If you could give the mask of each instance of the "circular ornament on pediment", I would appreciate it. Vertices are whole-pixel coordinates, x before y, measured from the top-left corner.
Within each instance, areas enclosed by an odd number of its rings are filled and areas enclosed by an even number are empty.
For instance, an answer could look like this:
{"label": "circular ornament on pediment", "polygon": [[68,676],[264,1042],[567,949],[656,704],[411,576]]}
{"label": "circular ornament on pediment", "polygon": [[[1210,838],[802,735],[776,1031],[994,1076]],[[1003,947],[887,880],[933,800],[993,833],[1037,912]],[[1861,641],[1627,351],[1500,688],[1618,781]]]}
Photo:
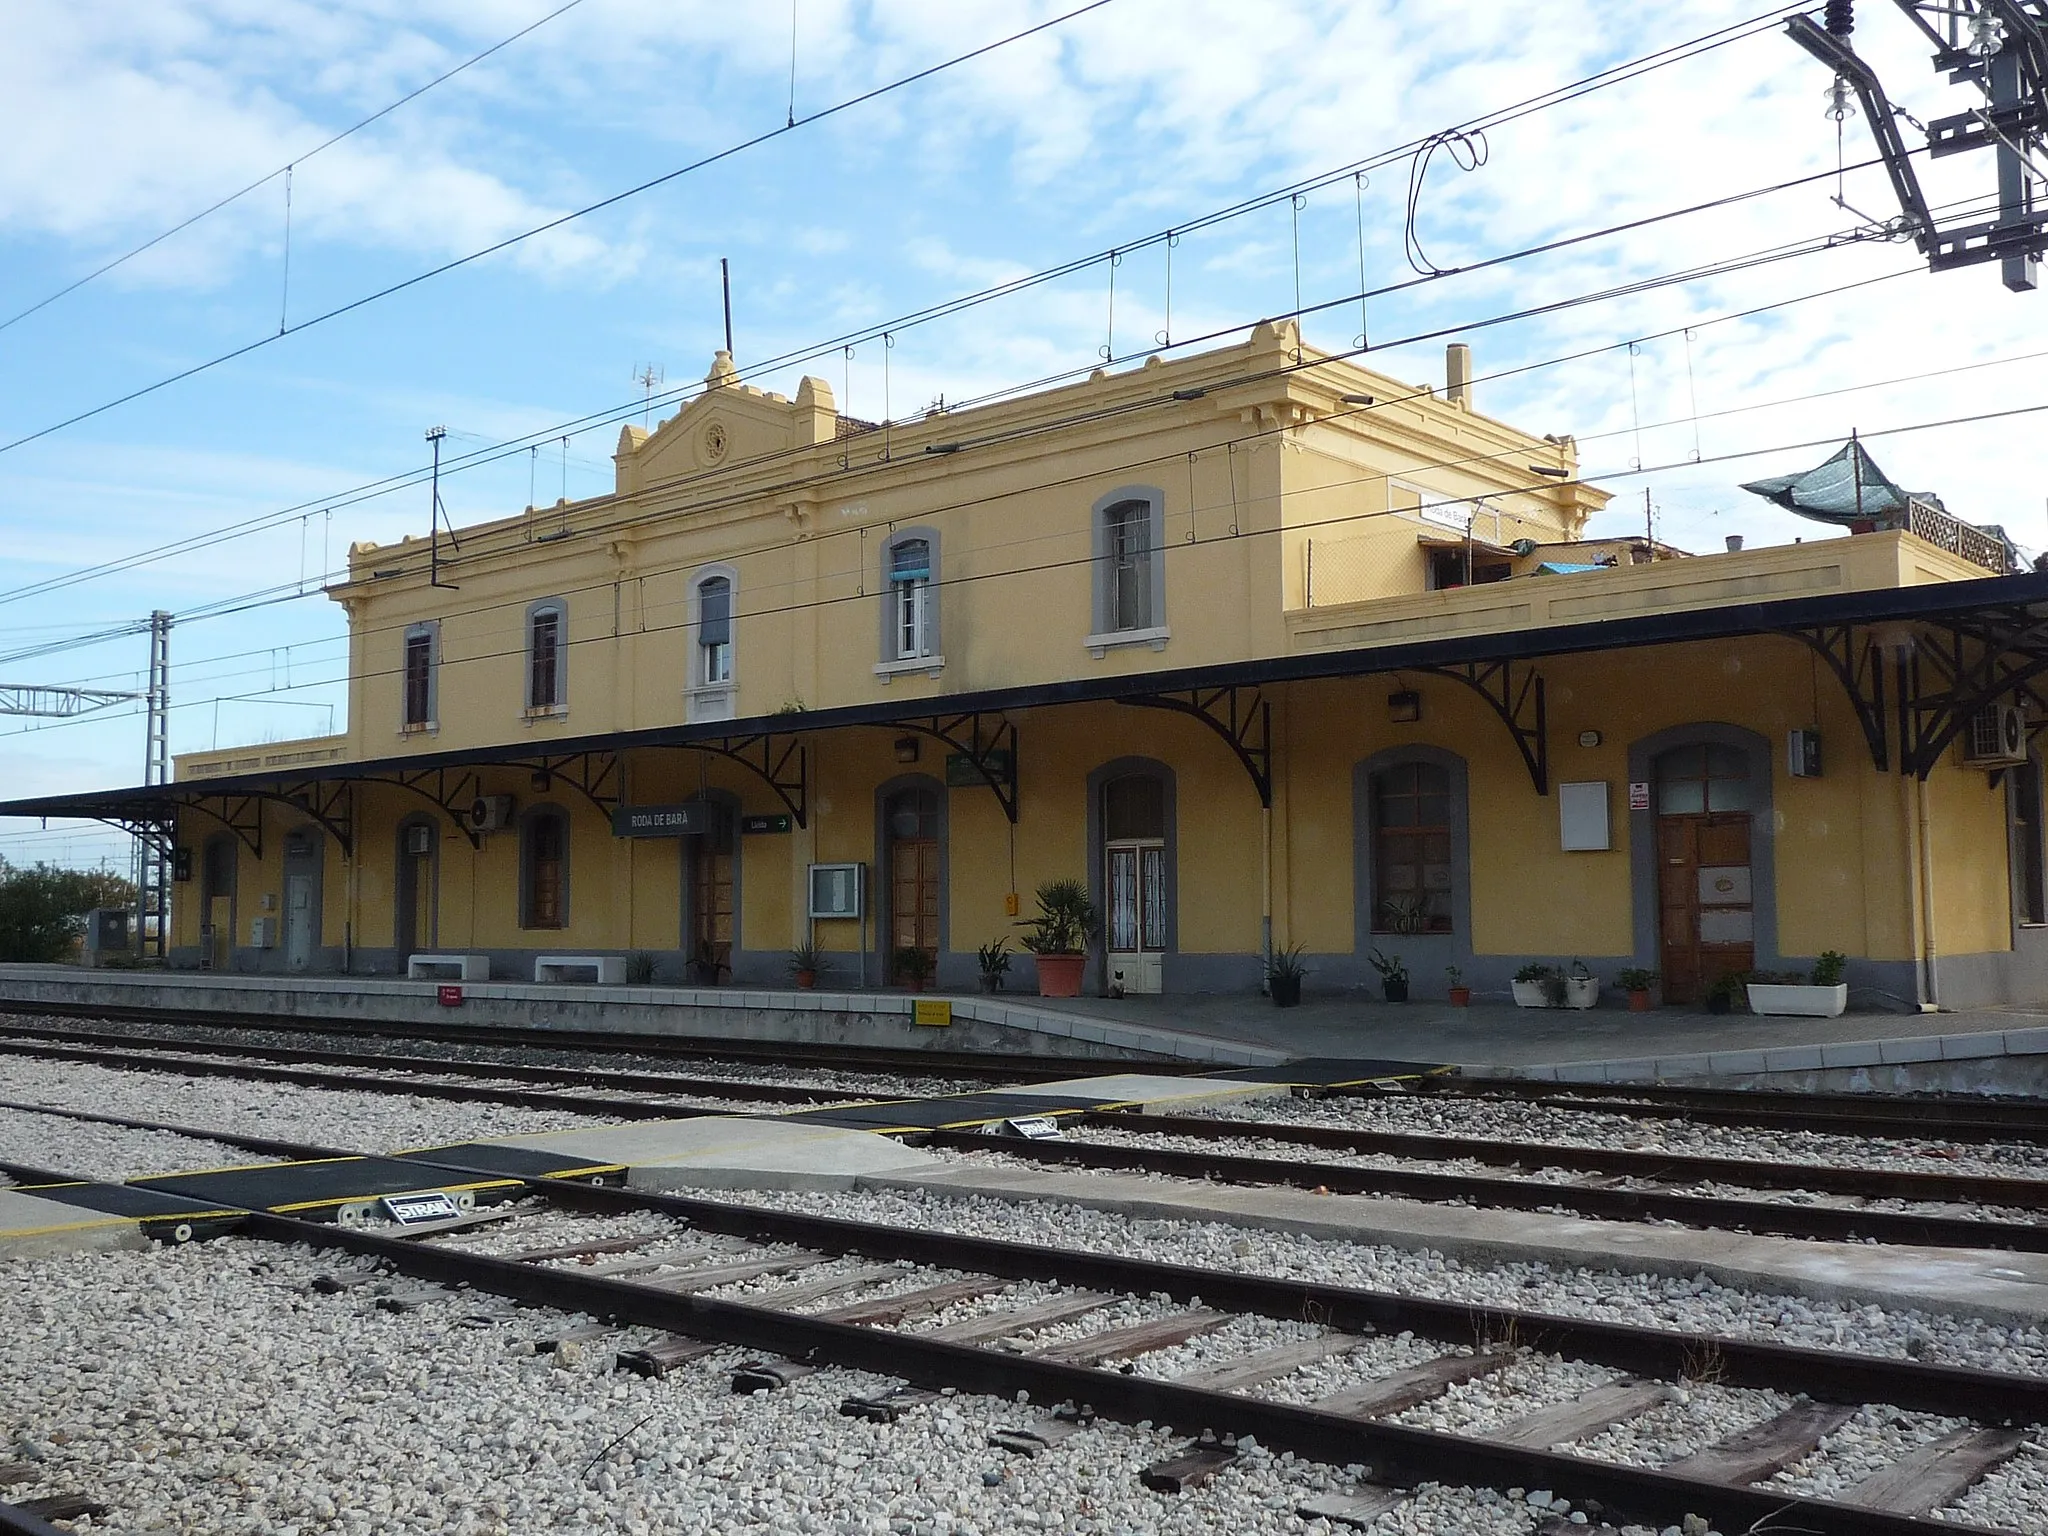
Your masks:
{"label": "circular ornament on pediment", "polygon": [[727,430],[723,422],[715,419],[706,424],[701,431],[699,440],[701,457],[706,464],[718,464],[726,456],[729,446]]}

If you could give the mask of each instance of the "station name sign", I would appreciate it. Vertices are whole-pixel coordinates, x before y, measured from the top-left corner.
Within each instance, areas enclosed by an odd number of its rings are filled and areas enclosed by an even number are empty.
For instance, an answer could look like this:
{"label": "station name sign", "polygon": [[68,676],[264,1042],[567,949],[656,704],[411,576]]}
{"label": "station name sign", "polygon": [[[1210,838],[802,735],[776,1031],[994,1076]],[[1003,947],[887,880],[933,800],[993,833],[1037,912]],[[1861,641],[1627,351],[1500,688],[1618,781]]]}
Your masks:
{"label": "station name sign", "polygon": [[622,806],[612,812],[612,829],[614,837],[677,837],[709,834],[715,830],[716,807],[703,801],[668,805]]}

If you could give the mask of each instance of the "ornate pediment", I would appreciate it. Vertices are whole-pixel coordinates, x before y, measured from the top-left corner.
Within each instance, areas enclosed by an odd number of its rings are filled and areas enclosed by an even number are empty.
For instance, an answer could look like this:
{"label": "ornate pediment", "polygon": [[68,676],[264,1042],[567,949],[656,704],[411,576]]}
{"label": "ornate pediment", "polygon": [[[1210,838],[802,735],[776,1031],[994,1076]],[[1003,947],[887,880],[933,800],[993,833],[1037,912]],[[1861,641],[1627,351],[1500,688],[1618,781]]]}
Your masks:
{"label": "ornate pediment", "polygon": [[618,492],[626,494],[666,483],[717,474],[835,439],[838,416],[830,387],[823,379],[804,377],[795,399],[740,384],[728,352],[718,351],[700,394],[650,432],[630,424],[622,429],[615,455]]}

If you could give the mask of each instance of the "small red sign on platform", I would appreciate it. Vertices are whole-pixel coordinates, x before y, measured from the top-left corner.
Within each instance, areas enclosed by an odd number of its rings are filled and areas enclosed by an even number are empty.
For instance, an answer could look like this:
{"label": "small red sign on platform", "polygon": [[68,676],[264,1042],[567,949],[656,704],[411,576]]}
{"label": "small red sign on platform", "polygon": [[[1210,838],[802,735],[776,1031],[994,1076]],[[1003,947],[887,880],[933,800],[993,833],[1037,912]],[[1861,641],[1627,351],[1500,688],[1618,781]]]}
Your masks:
{"label": "small red sign on platform", "polygon": [[439,1006],[448,1007],[462,1006],[464,999],[463,988],[459,985],[440,985],[437,990]]}

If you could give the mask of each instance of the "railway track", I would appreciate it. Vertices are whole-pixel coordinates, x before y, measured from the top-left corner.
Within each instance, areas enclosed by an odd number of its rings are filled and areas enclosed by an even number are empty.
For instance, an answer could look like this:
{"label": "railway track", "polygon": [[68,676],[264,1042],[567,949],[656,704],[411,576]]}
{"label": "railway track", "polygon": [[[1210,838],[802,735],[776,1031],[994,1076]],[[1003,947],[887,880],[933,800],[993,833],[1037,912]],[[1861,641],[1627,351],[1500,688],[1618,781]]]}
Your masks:
{"label": "railway track", "polygon": [[1160,1061],[1147,1058],[1034,1059],[929,1049],[909,1050],[851,1045],[686,1035],[460,1025],[440,1027],[410,1021],[391,1023],[348,1018],[37,1002],[32,1005],[0,1000],[0,1027],[17,1029],[25,1018],[75,1017],[162,1026],[343,1037],[390,1038],[446,1044],[579,1053],[607,1053],[723,1063],[758,1063],[778,1069],[805,1068],[927,1076],[938,1075],[1001,1083],[1060,1075],[1073,1066],[1103,1071],[1136,1070],[1165,1075],[1203,1070],[1198,1063]]}
{"label": "railway track", "polygon": [[[1512,1100],[1548,1109],[1686,1120],[1703,1124],[1762,1127],[1867,1136],[1920,1137],[1935,1135],[1954,1141],[2048,1141],[2048,1106],[2034,1100],[1930,1095],[1894,1095],[1733,1089],[1614,1083],[1561,1084],[1510,1078],[1440,1075],[1417,1080],[1413,1093],[1450,1100]],[[1371,1090],[1338,1089],[1336,1095],[1363,1096]]]}
{"label": "railway track", "polygon": [[[1598,1220],[1657,1221],[1807,1239],[2048,1252],[2048,1225],[2023,1214],[2048,1210],[2048,1180],[1693,1157],[1665,1153],[1380,1132],[1193,1116],[1149,1116],[1119,1111],[1063,1117],[1080,1129],[1221,1142],[1268,1142],[1278,1155],[1074,1139],[994,1142],[976,1130],[942,1129],[906,1138],[960,1154],[996,1151],[1045,1165],[1467,1204],[1487,1208],[1570,1213]],[[589,1114],[597,1118],[656,1120],[730,1112],[683,1100],[556,1088],[503,1086],[496,1066],[456,1066],[392,1057],[359,1058],[400,1072],[275,1064],[275,1048],[251,1047],[251,1056],[164,1052],[0,1034],[0,1053],[58,1057],[112,1067],[276,1081],[335,1090],[411,1095]],[[1419,1164],[1471,1161],[1502,1170],[1498,1176],[1422,1166],[1360,1165],[1292,1158],[1293,1148],[1404,1159]],[[592,1070],[575,1079],[650,1088],[675,1086],[673,1078]],[[1832,1203],[1828,1200],[1907,1202],[1950,1209],[1890,1209]],[[1558,1182],[1545,1169],[1589,1175],[1594,1182]],[[801,1088],[785,1104],[812,1105],[819,1090]],[[180,1127],[180,1134],[211,1137],[212,1131]],[[146,1130],[152,1121],[108,1121]],[[2007,1214],[1957,1215],[1952,1208]],[[555,1069],[533,1068],[536,1083]]]}
{"label": "railway track", "polygon": [[[1929,1518],[2023,1448],[2048,1419],[2048,1379],[1475,1305],[572,1182],[530,1180],[492,1226],[419,1236],[324,1225],[252,1210],[237,1225],[246,1239],[304,1244],[374,1265],[339,1268],[324,1287],[342,1304],[400,1310],[445,1304],[473,1313],[487,1296],[661,1332],[620,1352],[619,1367],[654,1375],[689,1367],[723,1345],[749,1352],[731,1377],[736,1392],[770,1391],[828,1365],[880,1374],[902,1385],[849,1398],[841,1411],[883,1422],[920,1411],[944,1390],[1030,1398],[997,1445],[1027,1455],[1087,1430],[1094,1417],[1177,1426],[1190,1437],[1180,1454],[1134,1471],[1154,1488],[1186,1488],[1229,1467],[1243,1438],[1330,1465],[1369,1467],[1368,1480],[1313,1512],[1365,1525],[1424,1483],[1555,1490],[1591,1519],[1671,1526],[1697,1514],[1721,1528],[1888,1533],[1974,1529]],[[1871,1407],[1960,1421],[1834,1499],[1815,1499],[1769,1482]],[[1601,1457],[1593,1444],[1702,1390],[1761,1393],[1751,1422],[1660,1466]],[[1547,1362],[1570,1362],[1574,1390],[1522,1389],[1505,1419],[1456,1432],[1418,1426],[1417,1413],[1498,1379],[1544,1378]],[[1247,1317],[1289,1324],[1285,1341],[1188,1368],[1148,1366],[1147,1357],[1228,1331]],[[477,1171],[416,1153],[425,1181]],[[572,1338],[584,1350],[604,1348],[600,1334]]]}

